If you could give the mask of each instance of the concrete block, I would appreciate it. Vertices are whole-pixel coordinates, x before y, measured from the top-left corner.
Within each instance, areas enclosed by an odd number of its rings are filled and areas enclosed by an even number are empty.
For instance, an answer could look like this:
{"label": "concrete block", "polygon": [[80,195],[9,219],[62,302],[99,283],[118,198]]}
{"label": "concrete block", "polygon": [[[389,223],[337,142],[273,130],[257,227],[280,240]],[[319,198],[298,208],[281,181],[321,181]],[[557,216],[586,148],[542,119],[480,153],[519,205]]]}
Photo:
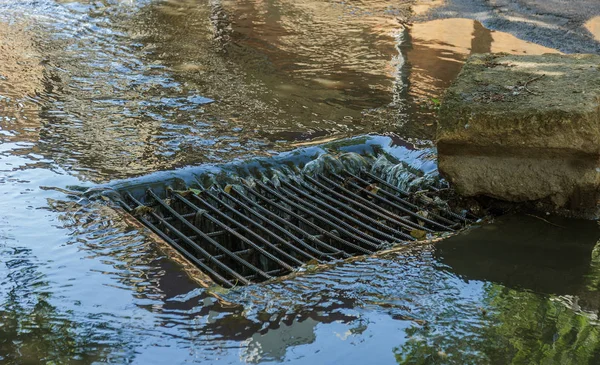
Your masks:
{"label": "concrete block", "polygon": [[549,202],[553,207],[568,209],[579,215],[595,214],[600,190],[600,55],[564,55],[548,54],[536,56],[519,56],[500,54],[472,55],[442,101],[437,132],[438,160],[440,172],[465,196],[484,195],[513,202],[536,201]]}

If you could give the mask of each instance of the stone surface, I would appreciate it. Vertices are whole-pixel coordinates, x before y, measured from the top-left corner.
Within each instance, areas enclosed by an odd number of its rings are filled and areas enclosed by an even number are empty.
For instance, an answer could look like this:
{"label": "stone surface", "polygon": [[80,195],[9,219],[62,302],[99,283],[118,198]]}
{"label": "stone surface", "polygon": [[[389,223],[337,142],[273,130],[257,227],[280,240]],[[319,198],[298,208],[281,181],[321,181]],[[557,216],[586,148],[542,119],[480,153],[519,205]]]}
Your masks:
{"label": "stone surface", "polygon": [[597,205],[600,181],[600,55],[565,55],[517,56],[484,54],[471,57],[444,97],[440,111],[437,138],[440,172],[450,180],[461,194],[468,196],[485,195],[505,200],[518,202],[539,200],[549,202],[556,208],[562,207],[588,215]]}

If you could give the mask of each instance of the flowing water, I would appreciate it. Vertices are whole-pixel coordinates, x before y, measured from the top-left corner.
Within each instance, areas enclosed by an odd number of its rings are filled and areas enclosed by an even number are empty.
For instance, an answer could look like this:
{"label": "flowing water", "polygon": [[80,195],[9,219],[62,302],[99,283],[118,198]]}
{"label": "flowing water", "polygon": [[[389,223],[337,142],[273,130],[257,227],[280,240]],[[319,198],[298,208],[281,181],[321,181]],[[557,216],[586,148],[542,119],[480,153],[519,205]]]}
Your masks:
{"label": "flowing water", "polygon": [[[532,216],[505,217],[436,245],[424,245],[347,264],[280,283],[236,289],[221,295],[235,306],[216,300],[159,250],[152,241],[104,204],[79,202],[42,187],[88,186],[176,167],[270,155],[296,147],[367,133],[387,134],[422,147],[434,135],[434,117],[439,98],[470,53],[496,51],[524,54],[558,51],[485,28],[479,21],[458,17],[420,22],[405,30],[401,24],[409,12],[406,3],[377,1],[188,1],[3,1],[0,5],[0,364],[124,363],[147,364],[213,363],[270,363],[547,364],[597,364],[600,360],[598,313],[600,306],[600,255],[595,247],[600,235],[596,222]],[[596,13],[586,24],[592,39],[599,36]],[[428,1],[413,7],[417,15],[440,1]]]}

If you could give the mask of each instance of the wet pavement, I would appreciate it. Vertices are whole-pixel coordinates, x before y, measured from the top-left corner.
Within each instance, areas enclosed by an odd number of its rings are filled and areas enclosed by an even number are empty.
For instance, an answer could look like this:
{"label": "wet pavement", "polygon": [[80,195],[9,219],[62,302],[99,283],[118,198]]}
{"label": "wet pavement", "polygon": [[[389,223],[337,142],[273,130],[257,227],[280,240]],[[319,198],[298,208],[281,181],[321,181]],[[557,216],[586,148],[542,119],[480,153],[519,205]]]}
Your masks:
{"label": "wet pavement", "polygon": [[594,0],[579,0],[568,3],[562,0],[489,0],[485,1],[471,0],[451,0],[443,3],[420,16],[420,21],[442,18],[453,18],[457,17],[473,19],[481,22],[486,28],[510,33],[521,39],[559,50],[566,53],[600,53],[600,35],[598,27],[600,8],[600,3]]}
{"label": "wet pavement", "polygon": [[[452,1],[429,13],[429,0],[416,5],[417,21],[406,33],[398,21],[406,15],[407,4],[378,1],[347,2],[295,1],[152,1],[58,2],[43,0],[0,3],[0,364],[62,363],[311,363],[503,364],[512,363],[597,364],[600,273],[595,245],[600,235],[596,222],[530,216],[508,217],[444,242],[348,264],[286,282],[237,289],[222,294],[234,307],[217,301],[155,247],[154,243],[101,202],[78,202],[45,187],[87,186],[183,166],[232,161],[254,156],[268,156],[293,148],[368,133],[377,133],[405,139],[418,146],[430,145],[438,99],[470,53],[492,51],[526,53],[598,51],[598,10],[594,0],[568,7],[538,1],[522,6]],[[513,27],[518,15],[537,25]]]}

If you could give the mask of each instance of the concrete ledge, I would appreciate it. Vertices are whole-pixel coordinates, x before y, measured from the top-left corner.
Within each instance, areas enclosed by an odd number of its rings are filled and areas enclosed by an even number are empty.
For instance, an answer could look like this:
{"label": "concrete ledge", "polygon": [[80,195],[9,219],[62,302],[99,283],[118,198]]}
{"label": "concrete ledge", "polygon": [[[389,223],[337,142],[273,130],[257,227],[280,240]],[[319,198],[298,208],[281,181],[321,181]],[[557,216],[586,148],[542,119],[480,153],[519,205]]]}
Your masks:
{"label": "concrete ledge", "polygon": [[546,200],[558,208],[567,208],[578,214],[588,215],[595,210],[600,196],[600,55],[567,55],[515,56],[485,54],[471,57],[445,96],[441,106],[437,136],[440,172],[465,196],[485,195],[504,200],[516,202]]}

